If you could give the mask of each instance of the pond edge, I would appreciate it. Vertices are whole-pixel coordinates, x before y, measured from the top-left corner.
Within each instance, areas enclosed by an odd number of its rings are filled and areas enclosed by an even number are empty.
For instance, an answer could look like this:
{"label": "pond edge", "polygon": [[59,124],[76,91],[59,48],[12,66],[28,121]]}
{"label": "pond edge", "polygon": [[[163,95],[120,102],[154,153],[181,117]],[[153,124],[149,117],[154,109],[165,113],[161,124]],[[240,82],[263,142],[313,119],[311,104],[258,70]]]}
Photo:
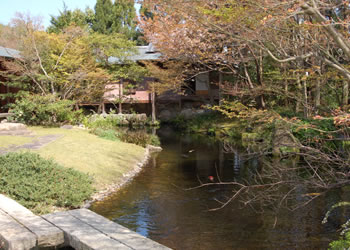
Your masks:
{"label": "pond edge", "polygon": [[111,195],[119,190],[132,180],[137,174],[139,174],[148,163],[151,158],[151,154],[159,152],[163,150],[161,149],[163,148],[150,145],[146,145],[145,152],[143,158],[140,162],[136,163],[133,169],[127,173],[123,175],[122,180],[112,184],[108,186],[104,189],[95,193],[91,198],[91,199],[85,202],[82,206],[82,208],[89,208],[94,202],[101,201],[105,199]]}

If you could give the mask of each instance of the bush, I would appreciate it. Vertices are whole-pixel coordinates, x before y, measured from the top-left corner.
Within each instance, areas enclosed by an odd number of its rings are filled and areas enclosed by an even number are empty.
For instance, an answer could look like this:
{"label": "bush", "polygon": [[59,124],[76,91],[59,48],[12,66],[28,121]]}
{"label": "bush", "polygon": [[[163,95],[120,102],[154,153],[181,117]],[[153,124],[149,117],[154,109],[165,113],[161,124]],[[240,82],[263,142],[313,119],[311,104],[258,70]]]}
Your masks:
{"label": "bush", "polygon": [[56,96],[52,95],[40,96],[42,95],[36,95],[24,94],[22,97],[17,99],[15,103],[10,105],[10,112],[14,113],[14,116],[12,117],[15,121],[25,123],[29,125],[43,125],[47,126],[54,125],[58,123],[75,123],[79,122],[82,118],[82,111],[73,111],[73,106],[74,102],[69,100],[59,100]]}
{"label": "bush", "polygon": [[112,129],[118,127],[116,126],[124,125],[126,122],[123,117],[120,117],[116,115],[108,115],[105,117],[104,117],[100,115],[92,115],[84,125],[89,128],[94,129],[100,128],[103,129]]}
{"label": "bush", "polygon": [[96,128],[92,130],[91,129],[91,133],[96,135],[104,139],[115,141],[119,140],[118,137],[118,135],[116,131],[112,129],[106,129],[108,130],[101,128]]}
{"label": "bush", "polygon": [[151,135],[146,133],[142,131],[128,131],[121,133],[119,136],[120,140],[124,142],[131,143],[144,147],[146,147],[148,144],[156,146],[159,146],[160,144],[159,138],[155,135]]}
{"label": "bush", "polygon": [[32,211],[39,214],[50,212],[53,206],[65,208],[75,208],[80,206],[84,200],[89,199],[94,190],[92,187],[92,179],[87,175],[72,169],[65,168],[52,161],[41,158],[38,154],[30,153],[10,153],[0,157],[0,192],[14,199]]}
{"label": "bush", "polygon": [[157,135],[155,135],[149,134],[144,131],[135,131],[129,130],[125,131],[121,131],[110,129],[96,128],[89,131],[92,133],[104,139],[112,140],[113,141],[117,141],[119,140],[124,142],[129,143],[135,144],[140,146],[145,147],[148,145],[158,146],[160,145],[160,141]]}

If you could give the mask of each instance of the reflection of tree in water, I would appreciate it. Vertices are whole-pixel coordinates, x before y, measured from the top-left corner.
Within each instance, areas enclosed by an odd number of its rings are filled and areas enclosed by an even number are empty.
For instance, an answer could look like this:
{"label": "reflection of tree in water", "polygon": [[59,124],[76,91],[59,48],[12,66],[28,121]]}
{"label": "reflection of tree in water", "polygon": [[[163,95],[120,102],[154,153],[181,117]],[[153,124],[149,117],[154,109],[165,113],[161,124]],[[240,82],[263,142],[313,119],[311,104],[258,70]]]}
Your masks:
{"label": "reflection of tree in water", "polygon": [[[238,201],[245,206],[249,205],[258,211],[262,211],[267,208],[273,210],[277,213],[283,208],[294,211],[313,202],[317,198],[325,195],[332,190],[339,188],[350,182],[346,163],[340,158],[338,154],[327,154],[318,149],[302,146],[298,152],[285,153],[282,157],[272,157],[269,152],[256,152],[247,150],[244,154],[239,146],[224,142],[216,144],[219,157],[216,161],[207,161],[206,153],[199,150],[198,155],[200,159],[196,162],[206,161],[208,166],[211,164],[210,173],[207,167],[205,174],[198,174],[200,177],[208,175],[213,175],[215,181],[199,178],[199,185],[188,190],[221,186],[232,192],[226,192],[225,195],[216,195],[215,199],[218,203],[216,207],[212,209],[214,211],[225,207],[233,201]],[[231,164],[231,169],[226,166]],[[201,167],[196,169],[200,171]],[[229,161],[226,160],[230,157]]]}

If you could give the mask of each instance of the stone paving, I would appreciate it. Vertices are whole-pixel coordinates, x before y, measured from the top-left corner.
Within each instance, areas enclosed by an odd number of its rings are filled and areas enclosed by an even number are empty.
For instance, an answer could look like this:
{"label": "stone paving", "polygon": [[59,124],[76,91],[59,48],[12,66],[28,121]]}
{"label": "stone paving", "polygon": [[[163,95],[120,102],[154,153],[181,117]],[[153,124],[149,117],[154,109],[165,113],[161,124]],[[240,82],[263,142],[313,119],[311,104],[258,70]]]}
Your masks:
{"label": "stone paving", "polygon": [[126,249],[145,249],[165,250],[169,248],[138,234],[87,209],[79,209],[49,214],[41,216],[34,215],[33,213],[15,201],[5,196],[0,194],[0,249],[11,250],[53,249],[62,246],[70,246],[77,250],[103,250]]}
{"label": "stone paving", "polygon": [[23,149],[39,149],[44,146],[62,137],[64,135],[54,135],[56,134],[42,136],[35,138],[35,136],[32,131],[28,130],[26,126],[22,124],[14,123],[4,123],[0,124],[0,136],[16,136],[31,137],[36,139],[32,142],[21,145],[12,145],[8,147],[4,148],[0,148],[0,155],[5,154],[10,152],[14,152]]}
{"label": "stone paving", "polygon": [[5,154],[10,152],[14,152],[23,149],[39,149],[44,146],[62,137],[64,135],[44,135],[46,136],[41,136],[36,139],[35,141],[21,145],[17,146],[12,146],[2,149],[0,149],[0,155]]}
{"label": "stone paving", "polygon": [[10,198],[0,194],[0,249],[11,250],[22,250],[50,248],[54,248],[57,246],[64,244],[64,232],[41,217],[34,214],[30,211]]}

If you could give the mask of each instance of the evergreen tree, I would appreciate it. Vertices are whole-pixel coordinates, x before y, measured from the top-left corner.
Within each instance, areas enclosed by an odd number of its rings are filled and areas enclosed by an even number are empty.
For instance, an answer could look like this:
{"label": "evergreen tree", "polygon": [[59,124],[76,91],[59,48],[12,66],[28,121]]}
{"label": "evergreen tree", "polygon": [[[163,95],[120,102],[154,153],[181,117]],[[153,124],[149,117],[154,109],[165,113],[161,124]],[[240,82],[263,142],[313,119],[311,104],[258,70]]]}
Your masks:
{"label": "evergreen tree", "polygon": [[63,5],[63,11],[60,11],[60,15],[56,17],[55,16],[51,16],[50,25],[47,30],[50,33],[59,33],[69,26],[72,25],[78,26],[82,28],[86,27],[90,27],[94,19],[94,11],[89,8],[86,8],[85,12],[79,9],[75,9],[74,11],[68,9],[64,2]]}
{"label": "evergreen tree", "polygon": [[137,35],[138,33],[136,29],[136,21],[135,23],[136,15],[136,11],[134,7],[134,1],[130,0],[115,0],[114,5],[113,12],[114,12],[112,29],[114,33],[119,33],[123,34],[130,40],[137,40]]}
{"label": "evergreen tree", "polygon": [[96,32],[103,34],[109,34],[113,33],[112,27],[114,18],[113,4],[111,0],[97,0],[95,7],[95,19],[92,26],[92,29]]}

